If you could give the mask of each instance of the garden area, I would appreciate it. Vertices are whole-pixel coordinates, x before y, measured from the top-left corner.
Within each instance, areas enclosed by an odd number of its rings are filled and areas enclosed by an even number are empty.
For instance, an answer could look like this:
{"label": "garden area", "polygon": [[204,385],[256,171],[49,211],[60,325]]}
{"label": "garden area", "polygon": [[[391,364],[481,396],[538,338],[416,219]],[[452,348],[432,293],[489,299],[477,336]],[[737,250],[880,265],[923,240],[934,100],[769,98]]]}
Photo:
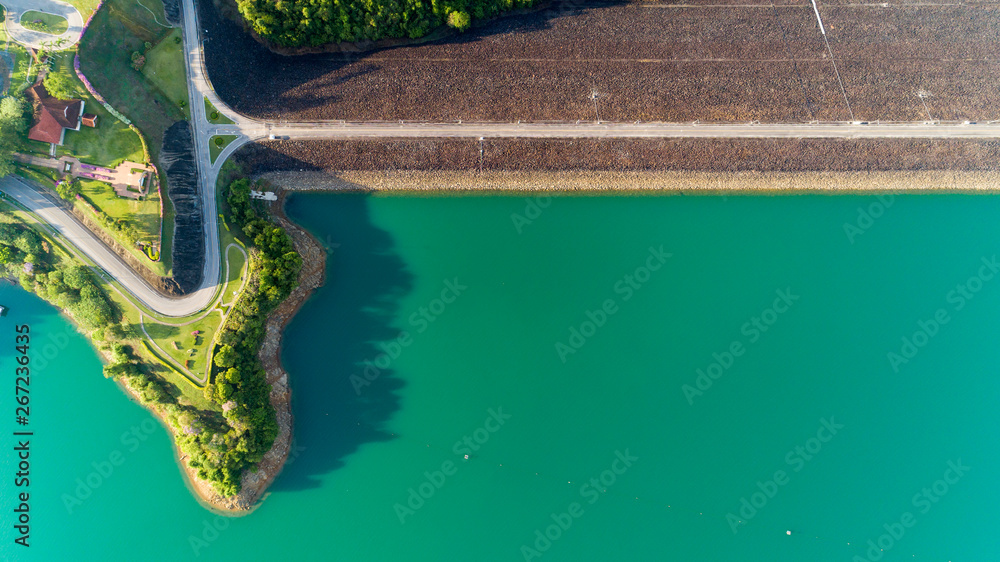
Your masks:
{"label": "garden area", "polygon": [[234,122],[219,112],[209,100],[206,98],[204,99],[206,116],[209,122],[213,124],[233,124]]}
{"label": "garden area", "polygon": [[[98,115],[97,128],[81,126],[80,131],[66,131],[64,145],[57,148],[57,156],[69,155],[98,166],[113,168],[125,160],[144,162],[144,158],[141,140],[137,134],[107,111],[86,89],[76,76],[73,68],[75,52],[68,51],[50,55],[54,60],[52,71],[68,76],[71,95],[84,101],[84,112]],[[35,153],[48,154],[48,144],[29,141],[30,150]]]}
{"label": "garden area", "polygon": [[55,35],[60,35],[66,32],[68,28],[68,23],[66,19],[60,16],[39,11],[29,10],[21,15],[20,23],[22,27],[35,31]]}
{"label": "garden area", "polygon": [[[168,271],[161,259],[155,261],[151,258],[162,258],[162,256],[142,251],[131,239],[135,237],[134,241],[157,248],[160,234],[159,195],[154,189],[140,201],[117,196],[110,185],[96,180],[80,179],[81,188],[80,195],[96,209],[116,221],[124,221],[128,226],[128,231],[105,227],[116,239],[125,248],[142,263],[157,275],[167,277]],[[77,200],[77,207],[93,213],[86,204]],[[97,222],[101,222],[99,216]]]}
{"label": "garden area", "polygon": [[73,6],[80,12],[82,17],[85,21],[96,11],[102,0],[63,0],[65,1]]}

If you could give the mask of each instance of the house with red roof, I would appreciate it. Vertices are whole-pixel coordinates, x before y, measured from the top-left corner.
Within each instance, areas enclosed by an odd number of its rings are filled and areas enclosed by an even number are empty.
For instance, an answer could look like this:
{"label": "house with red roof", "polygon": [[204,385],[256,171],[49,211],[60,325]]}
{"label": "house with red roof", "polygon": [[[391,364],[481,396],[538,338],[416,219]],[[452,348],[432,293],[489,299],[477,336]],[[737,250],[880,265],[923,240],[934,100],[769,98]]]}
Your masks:
{"label": "house with red roof", "polygon": [[63,145],[66,129],[80,131],[81,117],[84,107],[84,101],[79,99],[73,100],[61,100],[51,96],[40,82],[27,90],[34,108],[33,123],[28,135],[29,139],[57,145]]}

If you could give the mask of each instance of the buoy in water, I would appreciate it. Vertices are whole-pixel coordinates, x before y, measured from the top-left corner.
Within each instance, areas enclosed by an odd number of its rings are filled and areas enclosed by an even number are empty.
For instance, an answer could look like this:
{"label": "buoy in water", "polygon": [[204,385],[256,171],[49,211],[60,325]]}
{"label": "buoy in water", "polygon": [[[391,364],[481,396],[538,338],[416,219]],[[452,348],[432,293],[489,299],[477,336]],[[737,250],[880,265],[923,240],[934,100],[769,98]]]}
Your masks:
{"label": "buoy in water", "polygon": [[789,536],[792,534],[792,531],[790,530],[786,530],[786,535],[790,535]]}

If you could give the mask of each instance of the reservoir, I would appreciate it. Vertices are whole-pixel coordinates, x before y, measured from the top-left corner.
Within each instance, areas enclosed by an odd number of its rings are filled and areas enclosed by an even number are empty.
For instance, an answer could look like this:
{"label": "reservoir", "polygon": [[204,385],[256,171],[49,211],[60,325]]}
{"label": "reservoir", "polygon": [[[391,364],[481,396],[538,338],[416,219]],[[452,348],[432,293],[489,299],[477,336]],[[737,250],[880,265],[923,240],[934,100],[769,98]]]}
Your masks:
{"label": "reservoir", "polygon": [[101,374],[100,359],[52,307],[8,283],[0,286],[0,303],[11,309],[0,321],[0,371],[13,380],[14,325],[30,323],[39,359],[47,342],[58,348],[32,374],[31,548],[14,545],[13,392],[5,396],[2,554],[11,560],[216,560],[247,559],[562,561],[599,560],[824,561],[989,560],[1000,550],[997,475],[1000,471],[1000,198],[968,195],[822,196],[378,196],[312,193],[291,195],[285,210],[327,249],[327,279],[285,331],[283,358],[293,393],[295,444],[289,463],[258,510],[242,518],[222,518],[203,508],[186,488],[165,431]]}

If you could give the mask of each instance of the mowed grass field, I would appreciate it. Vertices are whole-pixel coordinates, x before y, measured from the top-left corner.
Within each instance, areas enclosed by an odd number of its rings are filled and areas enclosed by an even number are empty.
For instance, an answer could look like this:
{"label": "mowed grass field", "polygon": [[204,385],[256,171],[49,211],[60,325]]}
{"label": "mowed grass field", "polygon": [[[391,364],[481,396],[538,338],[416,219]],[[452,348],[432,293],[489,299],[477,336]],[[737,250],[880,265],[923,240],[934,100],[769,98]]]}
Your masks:
{"label": "mowed grass field", "polygon": [[182,43],[182,34],[180,29],[173,29],[156,44],[146,55],[146,63],[142,70],[142,75],[183,111],[185,118],[189,116],[187,107],[188,93]]}
{"label": "mowed grass field", "polygon": [[[162,2],[158,0],[145,0],[141,6],[134,0],[107,0],[95,15],[89,28],[80,43],[81,69],[98,91],[117,109],[132,121],[145,134],[154,162],[158,157],[164,131],[176,121],[186,119],[185,113],[178,104],[188,96],[176,93],[187,84],[173,84],[183,81],[183,60],[179,49],[173,38],[177,36],[174,29],[160,25],[156,20],[164,21]],[[144,55],[149,69],[136,70],[131,62],[134,51]],[[157,14],[156,19],[149,10]]]}
{"label": "mowed grass field", "polygon": [[[986,121],[1000,117],[1000,66],[994,62],[1000,47],[1000,7],[995,4],[818,3],[830,44],[828,49],[810,2],[785,0],[773,4],[746,0],[583,4],[557,0],[544,10],[502,19],[438,41],[347,56],[322,54],[294,57],[275,56],[258,45],[237,26],[214,14],[202,18],[212,37],[205,60],[217,91],[236,111],[257,117],[288,120],[543,121],[644,121],[789,122],[867,120],[926,120],[925,100],[934,119]],[[934,97],[923,100],[916,93],[924,90]]]}
{"label": "mowed grass field", "polygon": [[[63,146],[57,148],[57,156],[68,155],[76,156],[85,162],[99,166],[114,167],[126,160],[144,162],[141,142],[138,136],[126,125],[107,112],[101,104],[88,93],[83,85],[78,79],[73,69],[74,52],[67,51],[54,54],[56,69],[70,77],[75,87],[75,95],[85,102],[84,111],[98,115],[98,128],[81,127],[79,131],[66,131]],[[48,146],[39,144],[46,155]]]}
{"label": "mowed grass field", "polygon": [[63,0],[75,7],[81,14],[84,21],[85,21],[97,10],[101,0]]}
{"label": "mowed grass field", "polygon": [[[152,159],[157,167],[164,131],[175,122],[187,119],[186,102],[186,81],[182,50],[176,39],[180,37],[179,30],[161,25],[164,19],[162,0],[107,0],[95,15],[79,46],[82,70],[97,90],[117,109],[130,119],[145,136]],[[173,206],[166,194],[166,185],[160,185],[164,198],[164,225],[162,233],[160,265],[166,275],[172,274],[172,243],[174,216]],[[147,60],[140,71],[132,66],[132,52],[143,53]],[[166,175],[161,173],[161,180],[166,183]]]}

